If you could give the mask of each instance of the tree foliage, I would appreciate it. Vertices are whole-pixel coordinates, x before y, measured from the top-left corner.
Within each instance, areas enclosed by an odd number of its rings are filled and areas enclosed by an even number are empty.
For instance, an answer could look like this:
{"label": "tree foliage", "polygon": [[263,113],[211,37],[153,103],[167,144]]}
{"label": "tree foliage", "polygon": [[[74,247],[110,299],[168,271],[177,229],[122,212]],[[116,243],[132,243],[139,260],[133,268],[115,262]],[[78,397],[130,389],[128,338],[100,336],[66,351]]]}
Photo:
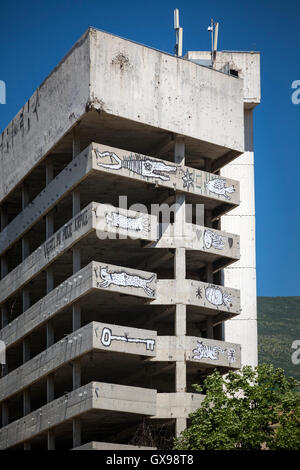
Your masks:
{"label": "tree foliage", "polygon": [[299,383],[295,378],[285,376],[283,370],[267,364],[263,364],[253,368],[247,365],[239,371],[230,371],[226,376],[222,376],[217,370],[205,379],[203,387],[198,385],[194,386],[197,392],[204,392],[206,396],[200,408],[190,415],[190,425],[175,441],[174,449],[181,450],[258,450],[265,448],[272,450],[300,450],[300,397],[296,390]]}

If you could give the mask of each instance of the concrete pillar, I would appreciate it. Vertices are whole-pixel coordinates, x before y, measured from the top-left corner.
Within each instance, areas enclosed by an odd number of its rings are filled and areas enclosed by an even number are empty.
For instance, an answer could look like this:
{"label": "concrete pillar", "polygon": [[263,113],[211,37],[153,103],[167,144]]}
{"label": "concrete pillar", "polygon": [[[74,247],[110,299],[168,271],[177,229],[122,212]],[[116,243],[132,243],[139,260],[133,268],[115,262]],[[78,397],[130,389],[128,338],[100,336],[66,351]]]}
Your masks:
{"label": "concrete pillar", "polygon": [[[3,402],[1,406],[2,423],[2,427],[6,426],[9,422],[9,410],[7,402]],[[1,307],[1,328],[4,328],[8,323],[8,314],[7,305],[5,302]],[[8,268],[7,259],[6,255],[1,257],[1,279],[5,277],[8,272]],[[7,211],[4,205],[1,208],[1,230],[4,229],[8,222]],[[2,376],[6,375],[8,370],[7,364],[2,364]]]}
{"label": "concrete pillar", "polygon": [[[81,446],[81,422],[80,418],[74,418],[73,421],[73,447]],[[80,360],[73,361],[73,391],[81,386],[81,365]],[[73,331],[75,331],[81,327],[81,309],[80,305],[75,303],[72,309],[72,321]],[[73,218],[80,210],[80,189],[76,188],[75,189],[72,194],[72,212]],[[81,259],[80,248],[74,246],[73,251],[73,273],[75,273],[81,269]],[[73,159],[80,153],[80,141],[78,131],[74,129],[73,134]]]}
{"label": "concrete pillar", "polygon": [[[206,209],[206,207],[204,207],[204,225],[207,227],[212,227],[212,219],[211,221],[212,215],[211,210]],[[212,170],[212,163],[211,159],[207,158],[206,160],[205,158],[205,165],[204,170],[207,172],[211,172]]]}
{"label": "concrete pillar", "polygon": [[255,210],[254,187],[254,163],[253,140],[253,110],[245,109],[244,114],[245,146],[245,152],[231,163],[222,168],[221,173],[222,176],[229,177],[240,181],[241,205],[222,217],[221,224],[223,230],[240,235],[241,259],[237,262],[224,269],[224,284],[240,290],[241,302],[241,314],[236,318],[226,321],[224,325],[225,340],[229,342],[235,342],[241,344],[242,354],[242,365],[249,365],[256,366],[258,361],[257,344],[257,316],[256,293],[256,270],[255,247]]}
{"label": "concrete pillar", "polygon": [[[7,305],[8,304],[4,303],[1,306],[1,328],[4,328],[8,323],[8,312]],[[2,205],[1,210],[1,231],[7,226],[8,222],[7,209],[5,205]],[[3,279],[8,273],[8,267],[7,256],[5,255],[1,257],[1,279]],[[6,364],[2,366],[2,376],[7,374],[7,364]]]}
{"label": "concrete pillar", "polygon": [[[175,199],[176,205],[175,222],[175,235],[178,237],[183,237],[186,218],[185,201],[185,196],[181,194],[177,194]],[[177,281],[184,280],[186,277],[186,249],[180,247],[175,249],[174,270],[174,276]],[[186,335],[186,305],[182,304],[176,304],[175,319],[175,335],[178,337]],[[184,359],[180,361],[176,361],[175,382],[176,392],[185,392],[186,390],[187,379],[186,374],[186,363]],[[175,139],[174,158],[175,162],[179,165],[185,165],[185,143],[182,137],[177,136]],[[176,418],[176,437],[186,428],[187,423],[185,418]]]}
{"label": "concrete pillar", "polygon": [[[31,403],[30,390],[29,388],[23,391],[23,415],[25,416],[31,412]],[[27,310],[30,306],[30,295],[29,288],[25,287],[22,291],[23,312]],[[28,256],[30,252],[29,237],[25,235],[22,239],[22,261]],[[30,346],[29,339],[25,338],[22,344],[23,350],[23,363],[27,362],[30,358]],[[22,186],[22,210],[28,205],[29,201],[29,194],[27,186],[24,183]],[[24,443],[24,450],[30,449],[30,443],[26,442],[28,443]]]}
{"label": "concrete pillar", "polygon": [[207,338],[212,339],[214,339],[213,322],[213,318],[209,316],[208,317],[206,321],[206,326]]}
{"label": "concrete pillar", "polygon": [[[54,400],[55,395],[54,382],[54,374],[49,374],[47,378],[47,390],[46,392],[47,396],[46,398],[48,403]],[[49,320],[46,325],[46,340],[47,348],[54,344],[54,331],[53,320]],[[48,156],[46,162],[46,186],[53,180],[54,175],[54,171],[53,160],[51,156]],[[54,232],[54,214],[51,210],[46,217],[46,241]],[[53,268],[50,266],[46,271],[46,292],[48,293],[53,290],[54,286],[54,277]],[[55,450],[55,433],[52,429],[47,432],[47,450]]]}
{"label": "concrete pillar", "polygon": [[[2,421],[2,426],[8,425],[9,421],[9,412],[7,403],[3,402],[1,407]],[[1,307],[1,329],[8,324],[8,316],[7,305],[3,304]],[[6,275],[8,271],[7,260],[6,255],[1,258],[1,280]],[[1,209],[1,229],[2,231],[7,224],[7,212],[4,206]],[[7,371],[7,363],[2,366],[2,376],[6,375]]]}

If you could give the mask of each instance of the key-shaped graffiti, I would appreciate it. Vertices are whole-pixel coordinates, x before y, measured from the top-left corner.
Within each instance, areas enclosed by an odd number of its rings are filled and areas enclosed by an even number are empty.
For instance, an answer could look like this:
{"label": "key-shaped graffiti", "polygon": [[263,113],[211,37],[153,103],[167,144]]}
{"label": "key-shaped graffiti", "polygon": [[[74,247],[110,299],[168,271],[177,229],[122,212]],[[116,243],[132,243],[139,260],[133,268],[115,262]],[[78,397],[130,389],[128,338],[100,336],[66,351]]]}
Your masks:
{"label": "key-shaped graffiti", "polygon": [[124,336],[114,335],[113,336],[112,331],[110,328],[104,327],[102,331],[101,338],[101,343],[106,347],[110,347],[112,341],[120,341],[130,343],[141,343],[146,345],[146,350],[154,351],[155,340],[153,339],[148,339],[136,338],[128,337],[125,333]]}
{"label": "key-shaped graffiti", "polygon": [[170,181],[170,176],[163,173],[177,172],[177,167],[173,165],[169,165],[163,162],[164,161],[154,160],[142,155],[138,154],[133,154],[128,157],[124,157],[121,159],[116,153],[107,151],[101,152],[95,149],[96,157],[100,159],[107,157],[110,157],[112,163],[107,163],[97,162],[97,165],[101,167],[113,170],[119,170],[123,168],[127,169],[132,172],[147,178],[151,178],[158,179],[165,181]]}

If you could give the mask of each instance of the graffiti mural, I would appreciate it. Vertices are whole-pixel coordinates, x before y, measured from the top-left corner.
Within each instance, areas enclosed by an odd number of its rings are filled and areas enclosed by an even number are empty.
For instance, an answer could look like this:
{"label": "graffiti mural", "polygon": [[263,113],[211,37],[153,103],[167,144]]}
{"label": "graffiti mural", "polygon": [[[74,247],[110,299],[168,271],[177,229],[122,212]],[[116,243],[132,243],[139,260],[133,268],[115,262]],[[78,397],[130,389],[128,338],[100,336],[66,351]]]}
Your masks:
{"label": "graffiti mural", "polygon": [[133,154],[128,157],[121,159],[116,153],[107,151],[103,152],[99,152],[98,150],[95,150],[96,155],[99,159],[107,157],[110,157],[112,163],[107,163],[97,162],[97,165],[101,167],[106,168],[113,170],[127,169],[132,172],[147,178],[151,178],[158,179],[165,181],[169,181],[171,177],[167,174],[166,176],[164,173],[177,173],[177,167],[173,165],[169,165],[161,161],[157,161],[141,155],[137,154]]}
{"label": "graffiti mural", "polygon": [[86,209],[69,222],[67,223],[59,230],[48,240],[43,244],[44,257],[48,258],[52,255],[55,250],[58,252],[64,248],[64,242],[72,237],[73,233],[82,228],[88,224],[88,210]]}
{"label": "graffiti mural", "polygon": [[148,221],[145,216],[134,217],[130,217],[120,214],[117,212],[113,212],[106,215],[106,223],[114,227],[128,230],[137,231],[148,232],[150,231]]}
{"label": "graffiti mural", "polygon": [[121,342],[145,344],[146,346],[146,350],[154,351],[155,340],[153,339],[145,339],[128,337],[126,334],[123,336],[118,335],[114,335],[112,334],[112,330],[106,327],[102,329],[101,339],[101,343],[106,347],[110,347],[112,341],[121,341]]}
{"label": "graffiti mural", "polygon": [[211,249],[209,248],[213,247],[216,249],[221,250],[223,249],[225,245],[224,240],[225,242],[225,238],[220,235],[217,234],[210,230],[205,230],[203,238],[204,244],[207,249]]}
{"label": "graffiti mural", "polygon": [[213,346],[204,344],[202,341],[197,341],[197,347],[192,351],[193,353],[193,359],[195,360],[208,359],[215,361],[219,360],[219,355],[222,354],[227,356],[227,360],[231,363],[235,362],[236,358],[235,353],[235,349],[231,348],[227,349],[228,348],[222,349],[221,347],[217,346]]}
{"label": "graffiti mural", "polygon": [[189,172],[188,168],[187,168],[182,178],[183,182],[183,187],[188,189],[187,190],[189,191],[190,185],[193,189],[194,185],[194,178],[192,172]]}
{"label": "graffiti mural", "polygon": [[231,297],[228,293],[222,292],[222,290],[218,287],[212,286],[205,288],[205,296],[209,303],[214,304],[212,305],[219,306],[224,305],[228,307],[232,306],[231,301]]}
{"label": "graffiti mural", "polygon": [[115,285],[125,287],[132,287],[139,288],[143,289],[148,296],[154,296],[155,291],[148,286],[155,278],[154,274],[148,279],[142,277],[137,275],[130,275],[124,271],[116,272],[109,273],[107,267],[100,267],[100,277],[103,281],[96,284],[100,288],[106,288],[111,285]]}
{"label": "graffiti mural", "polygon": [[234,185],[227,187],[226,186],[226,180],[221,178],[214,178],[206,183],[206,187],[209,191],[218,195],[222,195],[226,197],[225,198],[230,200],[231,199],[229,195],[226,193],[230,194],[235,192],[235,190]]}

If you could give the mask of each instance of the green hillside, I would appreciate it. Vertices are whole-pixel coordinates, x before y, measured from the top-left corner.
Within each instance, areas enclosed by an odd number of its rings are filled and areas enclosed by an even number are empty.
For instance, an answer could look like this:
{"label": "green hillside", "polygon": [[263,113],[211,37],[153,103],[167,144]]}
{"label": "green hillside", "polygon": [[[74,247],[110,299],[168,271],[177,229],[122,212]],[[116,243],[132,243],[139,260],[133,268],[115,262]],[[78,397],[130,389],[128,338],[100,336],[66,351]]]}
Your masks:
{"label": "green hillside", "polygon": [[291,347],[294,340],[300,340],[300,297],[258,297],[258,347],[259,363],[272,363],[274,366],[283,368],[287,375],[291,375],[300,381],[300,365],[294,365],[291,360],[291,355],[293,351]]}

